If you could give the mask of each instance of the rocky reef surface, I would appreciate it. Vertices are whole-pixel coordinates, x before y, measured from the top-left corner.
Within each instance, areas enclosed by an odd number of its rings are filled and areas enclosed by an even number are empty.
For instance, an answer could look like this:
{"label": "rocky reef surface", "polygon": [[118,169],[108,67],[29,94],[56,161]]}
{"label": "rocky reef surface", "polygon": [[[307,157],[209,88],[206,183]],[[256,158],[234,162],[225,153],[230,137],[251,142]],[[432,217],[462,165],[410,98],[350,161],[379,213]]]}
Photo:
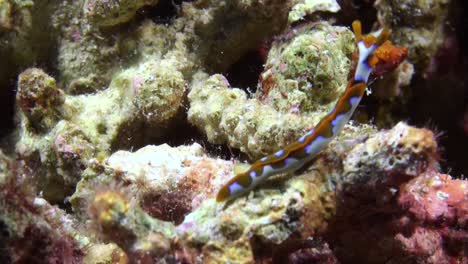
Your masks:
{"label": "rocky reef surface", "polygon": [[[188,1],[149,0],[129,1],[88,0],[62,1],[0,0],[0,94],[8,94],[10,78],[14,77],[15,128],[4,137],[0,154],[0,263],[464,263],[468,261],[468,181],[443,172],[437,132],[398,121],[400,115],[391,109],[408,107],[412,93],[424,91],[422,77],[437,73],[446,35],[444,28],[450,9],[450,1],[375,1],[371,7],[375,15],[373,28],[390,27],[392,41],[407,48],[404,52],[379,54],[388,64],[374,73],[370,102],[358,109],[354,119],[318,156],[298,172],[275,176],[248,194],[226,203],[215,202],[216,192],[247,163],[274,152],[299,138],[331,110],[344,90],[355,60],[355,41],[346,19],[351,10],[349,1],[270,0]],[[250,88],[239,85],[251,74],[256,81]],[[393,98],[372,108],[372,101]],[[261,70],[251,72],[256,59]],[[362,11],[362,21],[373,20]]]}

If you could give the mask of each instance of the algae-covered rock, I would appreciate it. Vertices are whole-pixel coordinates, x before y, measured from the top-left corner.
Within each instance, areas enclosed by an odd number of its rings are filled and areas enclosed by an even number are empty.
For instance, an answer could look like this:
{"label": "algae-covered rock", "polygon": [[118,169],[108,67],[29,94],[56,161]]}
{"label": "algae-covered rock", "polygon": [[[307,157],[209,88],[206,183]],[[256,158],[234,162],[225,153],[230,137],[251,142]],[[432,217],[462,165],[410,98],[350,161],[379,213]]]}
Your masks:
{"label": "algae-covered rock", "polygon": [[[44,195],[55,201],[64,199],[68,195],[80,178],[90,159],[98,153],[109,153],[112,148],[124,148],[132,144],[141,144],[139,135],[154,131],[151,138],[157,138],[165,133],[159,131],[158,127],[169,124],[176,117],[180,109],[186,85],[182,74],[175,68],[174,59],[170,58],[157,64],[153,60],[143,64],[139,67],[130,68],[115,76],[109,88],[93,95],[67,95],[57,87],[54,79],[38,69],[27,70],[19,77],[18,106],[21,110],[20,120],[23,127],[15,149],[29,167],[37,167],[39,186],[44,189]],[[145,124],[147,128],[141,128]]]}
{"label": "algae-covered rock", "polygon": [[[350,214],[355,215],[345,206],[352,206],[356,198],[363,199],[375,196],[369,203],[385,212],[387,207],[397,210],[406,210],[394,205],[395,198],[399,196],[398,187],[402,186],[414,179],[425,179],[436,167],[436,144],[433,133],[425,129],[418,129],[401,123],[390,130],[376,133],[369,130],[365,137],[365,129],[343,131],[353,135],[351,140],[341,137],[317,157],[313,165],[296,177],[277,177],[268,181],[246,196],[238,198],[226,204],[219,204],[209,199],[187,216],[177,228],[179,238],[183,246],[194,256],[200,256],[204,259],[216,262],[226,261],[251,262],[258,253],[257,249],[268,246],[274,251],[286,251],[269,257],[276,260],[288,257],[295,247],[307,247],[304,239],[323,236],[333,240],[344,238],[343,242],[338,242],[337,252],[339,256],[351,261],[353,256],[360,260],[365,250],[360,250],[361,255],[357,256],[352,253],[342,252],[341,245],[352,241],[350,236],[355,228],[361,228],[345,221],[355,222],[359,219],[349,219]],[[387,232],[369,234],[384,240],[373,248],[374,252],[388,253],[383,246],[388,236]],[[376,217],[371,211],[368,215],[360,215],[370,221]],[[413,252],[403,250],[401,255],[413,257]],[[388,243],[398,243],[402,239],[396,238]],[[366,244],[369,240],[359,239],[359,243]],[[376,218],[386,224],[387,218]],[[327,242],[316,242],[321,245]],[[411,225],[419,225],[416,221]],[[422,237],[431,238],[427,234]],[[343,216],[348,220],[342,221]],[[391,161],[395,156],[397,160]]]}
{"label": "algae-covered rock", "polygon": [[274,42],[269,52],[264,71],[260,75],[260,88],[257,92],[257,97],[267,104],[271,105],[277,110],[283,112],[309,113],[314,111],[329,110],[346,87],[351,61],[351,56],[355,50],[354,37],[351,31],[344,27],[331,26],[327,23],[316,23],[301,27],[285,34],[284,38]]}
{"label": "algae-covered rock", "polygon": [[150,217],[137,205],[131,203],[131,198],[118,190],[109,190],[97,192],[93,198],[91,198],[89,206],[90,218],[101,231],[101,235],[104,239],[112,241],[119,245],[126,252],[130,259],[151,259],[160,257],[166,255],[170,249],[170,243],[174,236],[174,227],[171,223],[167,223]]}
{"label": "algae-covered rock", "polygon": [[123,250],[113,243],[107,244],[97,244],[90,247],[89,248],[86,255],[83,259],[83,263],[88,264],[105,264],[120,263],[124,264],[129,262],[128,257]]}
{"label": "algae-covered rock", "polygon": [[328,12],[335,13],[339,11],[340,7],[335,0],[300,0],[292,7],[288,17],[288,22],[291,23],[304,19],[306,15],[310,15],[316,12]]}
{"label": "algae-covered rock", "polygon": [[49,204],[45,199],[35,196],[34,188],[31,184],[32,172],[20,162],[7,160],[0,150],[0,222],[2,226],[2,233],[0,237],[2,242],[1,259],[7,263],[34,262],[38,261],[53,262],[58,259],[68,261],[80,261],[85,254],[85,248],[95,242],[78,228],[75,218],[56,206]]}
{"label": "algae-covered rock", "polygon": [[34,134],[26,131],[20,135],[20,138],[16,145],[16,153],[21,156],[21,160],[25,162],[23,166],[30,168],[34,171],[34,176],[37,186],[48,200],[56,202],[61,201],[68,195],[72,193],[75,185],[81,177],[82,171],[86,168],[88,161],[95,153],[95,148],[90,140],[80,128],[73,124],[65,121],[60,121],[46,136]]}
{"label": "algae-covered rock", "polygon": [[18,79],[18,90],[16,96],[18,106],[25,118],[26,126],[33,132],[44,132],[49,130],[62,118],[62,107],[64,100],[64,95],[62,90],[57,87],[55,79],[48,75],[40,69],[36,68],[32,68],[23,72]]}
{"label": "algae-covered rock", "polygon": [[185,91],[186,87],[186,83],[182,73],[178,70],[172,62],[167,60],[158,62],[152,61],[139,65],[140,69],[123,73],[132,83],[132,87],[136,95],[133,101],[140,113],[144,116],[148,123],[162,123],[172,118],[180,109]]}
{"label": "algae-covered rock", "polygon": [[383,256],[396,262],[408,261],[415,262],[447,262],[464,260],[466,256],[465,248],[467,235],[466,225],[462,224],[466,219],[464,215],[468,206],[466,181],[458,181],[438,172],[438,166],[435,136],[430,130],[411,127],[403,123],[399,123],[392,129],[377,133],[365,141],[356,145],[343,161],[343,167],[346,177],[342,186],[337,194],[336,216],[329,227],[328,239],[334,243],[333,250],[339,259],[348,262],[372,263],[381,260]]}
{"label": "algae-covered rock", "polygon": [[83,5],[83,11],[86,16],[95,23],[101,26],[112,26],[123,23],[128,21],[134,17],[138,9],[146,5],[156,5],[160,0],[121,0],[117,1],[99,0],[86,0]]}
{"label": "algae-covered rock", "polygon": [[231,146],[237,148],[253,157],[269,154],[299,137],[312,125],[318,123],[321,115],[301,116],[294,113],[281,113],[255,99],[248,99],[246,93],[239,89],[229,88],[229,84],[223,75],[213,75],[207,79],[194,84],[189,94],[190,107],[188,114],[188,120],[206,134],[209,141],[218,144],[226,142]]}
{"label": "algae-covered rock", "polygon": [[74,31],[74,37],[62,40],[61,46],[59,48],[58,60],[59,78],[61,84],[67,92],[74,94],[84,94],[105,89],[109,83],[111,76],[118,70],[114,67],[118,65],[118,59],[121,55],[118,48],[117,43],[109,43],[93,36],[88,37],[80,36],[84,33],[77,27]]}
{"label": "algae-covered rock", "polygon": [[9,163],[10,161],[8,157],[6,156],[5,155],[1,149],[0,152],[0,185],[3,185],[5,181],[8,177],[10,173],[9,170]]}
{"label": "algae-covered rock", "polygon": [[[344,169],[348,171],[359,171],[359,169],[364,167],[373,168],[378,168],[385,172],[392,171],[414,177],[424,172],[429,165],[435,163],[437,145],[432,132],[426,129],[419,129],[411,127],[403,123],[399,123],[389,131],[378,133],[368,140],[363,144],[357,145],[347,156],[343,162]],[[361,174],[357,173],[352,177],[367,177],[372,175]]]}
{"label": "algae-covered rock", "polygon": [[[263,246],[276,247],[296,234],[303,232],[306,238],[308,230],[313,233],[322,228],[333,210],[325,197],[334,193],[331,189],[327,188],[326,183],[320,176],[315,181],[306,176],[284,182],[278,181],[266,185],[259,191],[247,198],[242,198],[228,205],[218,204],[213,200],[206,201],[192,213],[187,216],[182,224],[177,227],[179,238],[185,247],[196,251],[191,254],[201,256],[208,261],[216,262],[231,261],[242,263],[249,263],[254,260],[255,250]],[[311,209],[306,217],[305,208]],[[307,219],[312,216],[316,218]],[[305,227],[307,223],[307,233]]]}
{"label": "algae-covered rock", "polygon": [[[67,92],[75,94],[85,94],[106,89],[114,76],[127,68],[136,67],[141,63],[145,63],[150,59],[161,60],[165,54],[168,58],[177,56],[178,63],[183,64],[178,70],[191,66],[192,62],[188,60],[190,56],[184,52],[185,46],[183,42],[185,38],[190,38],[191,34],[181,34],[181,23],[174,22],[172,26],[157,24],[148,19],[144,20],[131,31],[108,31],[100,26],[110,23],[122,23],[131,18],[142,5],[155,4],[159,1],[87,1],[84,5],[84,16],[82,10],[73,5],[67,9],[64,7],[57,17],[57,27],[60,27],[63,36],[60,42],[58,57],[59,82]],[[114,11],[120,14],[124,14],[123,17],[115,16]],[[65,20],[71,16],[72,20]],[[134,5],[135,9],[129,7]]]}

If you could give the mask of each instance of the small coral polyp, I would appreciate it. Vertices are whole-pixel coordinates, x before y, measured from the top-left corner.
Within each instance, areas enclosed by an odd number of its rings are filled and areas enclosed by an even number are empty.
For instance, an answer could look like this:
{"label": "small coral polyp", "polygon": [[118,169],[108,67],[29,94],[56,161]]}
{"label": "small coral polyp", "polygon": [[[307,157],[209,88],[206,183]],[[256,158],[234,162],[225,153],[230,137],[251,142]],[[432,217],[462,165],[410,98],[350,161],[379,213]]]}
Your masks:
{"label": "small coral polyp", "polygon": [[97,223],[104,228],[109,228],[116,225],[125,217],[128,212],[129,208],[129,203],[128,199],[118,192],[114,191],[106,191],[97,194],[94,199],[91,203],[90,210],[91,215],[96,218]]}

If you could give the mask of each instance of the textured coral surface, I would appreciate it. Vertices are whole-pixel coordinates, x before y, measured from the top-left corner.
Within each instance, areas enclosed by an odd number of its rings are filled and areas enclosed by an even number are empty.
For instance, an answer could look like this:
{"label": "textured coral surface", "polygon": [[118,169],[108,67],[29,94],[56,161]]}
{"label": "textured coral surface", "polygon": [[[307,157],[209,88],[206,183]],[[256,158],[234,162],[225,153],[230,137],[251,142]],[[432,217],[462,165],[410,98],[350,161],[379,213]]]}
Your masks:
{"label": "textured coral surface", "polygon": [[[437,133],[414,124],[411,113],[429,109],[412,96],[428,93],[430,103],[441,94],[458,94],[457,75],[441,75],[445,58],[457,55],[446,28],[455,5],[446,0],[424,1],[372,1],[357,5],[352,1],[313,0],[186,0],[82,0],[74,1],[0,0],[0,96],[11,99],[2,113],[2,122],[11,129],[1,130],[0,169],[0,263],[468,263],[468,180],[447,172]],[[215,202],[216,193],[230,179],[260,157],[271,154],[296,140],[332,111],[356,65],[357,57],[355,39],[349,27],[350,16],[372,23],[364,25],[365,31],[386,26],[392,29],[391,41],[406,48],[384,47],[376,55],[379,62],[373,74],[368,96],[357,110],[354,118],[332,142],[300,170],[273,176],[248,194],[224,203]],[[430,111],[450,109],[452,105],[443,100],[431,106]]]}

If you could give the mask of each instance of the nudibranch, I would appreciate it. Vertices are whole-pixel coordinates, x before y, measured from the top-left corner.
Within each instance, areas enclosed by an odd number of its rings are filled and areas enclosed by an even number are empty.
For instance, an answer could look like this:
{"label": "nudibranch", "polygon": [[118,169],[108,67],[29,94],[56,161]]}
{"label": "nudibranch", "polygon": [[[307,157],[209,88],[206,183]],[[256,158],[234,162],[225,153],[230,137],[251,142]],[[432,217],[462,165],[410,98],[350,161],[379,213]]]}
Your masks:
{"label": "nudibranch", "polygon": [[219,191],[216,198],[218,202],[229,200],[247,193],[270,176],[281,173],[295,171],[312,159],[341,131],[352,115],[358,105],[366,90],[366,85],[374,68],[379,62],[379,57],[373,55],[387,40],[389,35],[389,30],[384,28],[377,37],[370,35],[362,36],[361,29],[361,23],[358,21],[354,21],[352,26],[356,39],[359,55],[356,62],[356,68],[352,77],[348,82],[345,92],[339,98],[334,108],[312,129],[296,141],[282,149],[253,163],[249,169],[236,175],[225,184]]}

